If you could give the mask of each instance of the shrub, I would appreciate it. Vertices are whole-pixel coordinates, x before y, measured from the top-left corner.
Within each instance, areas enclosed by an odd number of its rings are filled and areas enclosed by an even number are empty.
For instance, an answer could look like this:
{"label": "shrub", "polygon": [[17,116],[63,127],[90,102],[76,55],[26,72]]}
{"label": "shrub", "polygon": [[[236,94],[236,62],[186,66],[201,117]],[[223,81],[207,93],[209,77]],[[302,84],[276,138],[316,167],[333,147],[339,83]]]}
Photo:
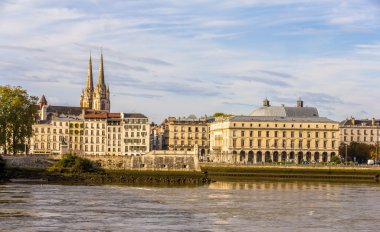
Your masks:
{"label": "shrub", "polygon": [[331,162],[338,164],[340,164],[341,163],[341,159],[337,156],[333,156],[331,159]]}
{"label": "shrub", "polygon": [[89,159],[83,158],[76,156],[71,155],[73,154],[67,154],[60,160],[56,162],[48,169],[49,171],[58,172],[80,173],[85,172],[92,172],[97,171],[96,164],[95,164],[91,161]]}
{"label": "shrub", "polygon": [[0,157],[0,173],[2,173],[4,171],[5,167],[5,161],[2,157],[1,155]]}

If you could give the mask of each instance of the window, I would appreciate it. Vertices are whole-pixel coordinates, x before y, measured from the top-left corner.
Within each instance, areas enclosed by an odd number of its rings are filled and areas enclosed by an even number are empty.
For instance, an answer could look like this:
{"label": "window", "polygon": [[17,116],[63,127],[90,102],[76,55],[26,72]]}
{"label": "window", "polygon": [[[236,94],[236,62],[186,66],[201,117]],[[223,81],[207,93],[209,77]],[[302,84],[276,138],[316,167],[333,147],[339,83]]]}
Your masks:
{"label": "window", "polygon": [[335,146],[335,141],[332,141],[332,148],[336,147]]}
{"label": "window", "polygon": [[286,148],[286,140],[283,140],[282,143],[282,147],[285,148]]}
{"label": "window", "polygon": [[258,137],[261,137],[261,131],[258,131]]}
{"label": "window", "polygon": [[253,139],[249,140],[249,146],[252,147],[253,147],[253,140],[251,140]]}
{"label": "window", "polygon": [[315,132],[315,137],[318,138],[319,136],[319,132]]}
{"label": "window", "polygon": [[244,131],[241,131],[241,137],[244,137]]}
{"label": "window", "polygon": [[253,137],[253,131],[250,131],[250,137]]}
{"label": "window", "polygon": [[302,140],[299,140],[299,142],[298,147],[301,148],[302,148]]}
{"label": "window", "polygon": [[302,133],[303,132],[299,131],[299,137],[302,138]]}
{"label": "window", "polygon": [[236,147],[236,139],[233,139],[233,147]]}
{"label": "window", "polygon": [[266,140],[266,148],[269,148],[270,144],[270,140]]}
{"label": "window", "polygon": [[259,139],[258,142],[258,147],[261,148],[261,139]]}
{"label": "window", "polygon": [[244,139],[242,139],[241,142],[241,147],[242,147],[246,146],[244,144]]}
{"label": "window", "polygon": [[317,141],[315,141],[315,147],[318,148],[319,142]]}
{"label": "window", "polygon": [[266,137],[270,137],[270,132],[268,131],[266,131]]}
{"label": "window", "polygon": [[294,131],[291,131],[291,136],[293,139],[294,135]]}
{"label": "window", "polygon": [[286,137],[286,131],[283,131],[283,136],[281,137]]}
{"label": "window", "polygon": [[278,144],[278,140],[276,138],[274,141],[274,147],[277,148]]}

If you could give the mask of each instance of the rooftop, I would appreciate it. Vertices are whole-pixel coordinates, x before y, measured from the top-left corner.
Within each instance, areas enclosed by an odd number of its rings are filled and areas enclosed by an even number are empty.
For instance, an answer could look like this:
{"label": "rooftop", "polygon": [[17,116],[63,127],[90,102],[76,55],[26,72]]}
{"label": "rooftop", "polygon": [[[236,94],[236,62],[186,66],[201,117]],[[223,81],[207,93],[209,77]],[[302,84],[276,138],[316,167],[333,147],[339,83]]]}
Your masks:
{"label": "rooftop", "polygon": [[336,123],[338,122],[332,120],[325,117],[287,117],[267,116],[235,116],[228,119],[229,121],[240,122],[242,121],[247,122],[257,122],[266,121],[291,122],[313,122],[332,123]]}

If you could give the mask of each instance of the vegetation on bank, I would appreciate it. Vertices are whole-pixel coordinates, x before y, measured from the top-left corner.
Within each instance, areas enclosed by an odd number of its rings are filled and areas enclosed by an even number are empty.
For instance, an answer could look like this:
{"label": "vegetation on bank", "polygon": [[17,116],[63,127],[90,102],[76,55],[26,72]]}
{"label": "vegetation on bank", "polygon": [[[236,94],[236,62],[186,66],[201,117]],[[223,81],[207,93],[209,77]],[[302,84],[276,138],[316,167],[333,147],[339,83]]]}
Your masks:
{"label": "vegetation on bank", "polygon": [[56,162],[50,167],[49,166],[48,171],[52,172],[61,173],[74,173],[97,172],[101,171],[97,164],[88,159],[75,156],[71,154],[66,154],[62,159]]}
{"label": "vegetation on bank", "polygon": [[5,166],[5,161],[0,154],[0,174],[4,172]]}

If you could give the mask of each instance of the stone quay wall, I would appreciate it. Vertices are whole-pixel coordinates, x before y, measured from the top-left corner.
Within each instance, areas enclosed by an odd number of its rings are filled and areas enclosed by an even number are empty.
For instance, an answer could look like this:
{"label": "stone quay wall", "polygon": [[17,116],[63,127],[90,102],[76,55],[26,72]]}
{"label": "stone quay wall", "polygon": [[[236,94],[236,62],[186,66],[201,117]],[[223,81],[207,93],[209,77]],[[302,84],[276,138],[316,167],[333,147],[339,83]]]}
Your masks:
{"label": "stone quay wall", "polygon": [[[84,155],[80,157],[89,159],[97,163],[101,168],[113,170],[132,170],[167,171],[201,171],[198,161],[197,153],[196,155],[195,152],[177,151],[153,151],[141,156],[100,156]],[[52,165],[53,162],[62,158],[62,155],[8,155],[3,157],[6,161],[7,168],[46,168]]]}
{"label": "stone quay wall", "polygon": [[141,156],[81,156],[91,160],[99,164],[99,166],[105,169],[120,170],[139,170],[162,171],[201,171],[198,161],[197,155],[190,153],[174,151],[153,151]]}

